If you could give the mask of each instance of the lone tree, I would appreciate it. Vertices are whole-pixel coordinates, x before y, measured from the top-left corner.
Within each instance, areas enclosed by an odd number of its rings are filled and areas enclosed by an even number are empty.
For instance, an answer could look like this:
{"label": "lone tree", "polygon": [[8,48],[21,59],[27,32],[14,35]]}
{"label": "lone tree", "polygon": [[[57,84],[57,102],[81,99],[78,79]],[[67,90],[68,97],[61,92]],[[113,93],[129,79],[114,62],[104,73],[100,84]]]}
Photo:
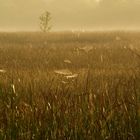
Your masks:
{"label": "lone tree", "polygon": [[39,17],[40,21],[40,27],[41,31],[46,32],[50,31],[51,29],[50,23],[51,17],[51,13],[47,11],[46,11]]}

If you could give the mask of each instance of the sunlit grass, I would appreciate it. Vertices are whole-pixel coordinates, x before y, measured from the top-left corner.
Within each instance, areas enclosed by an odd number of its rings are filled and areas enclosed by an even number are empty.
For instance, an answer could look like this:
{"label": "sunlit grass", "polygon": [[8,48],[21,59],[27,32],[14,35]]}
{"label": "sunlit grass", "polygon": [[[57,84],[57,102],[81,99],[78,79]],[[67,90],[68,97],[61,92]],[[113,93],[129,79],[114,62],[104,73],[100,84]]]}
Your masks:
{"label": "sunlit grass", "polygon": [[102,33],[82,33],[77,35],[76,33],[50,33],[46,35],[37,33],[36,34],[30,33],[0,34],[0,140],[56,140],[54,139],[67,140],[138,140],[140,136],[140,65],[139,48],[140,42],[138,33],[123,33],[118,32]]}

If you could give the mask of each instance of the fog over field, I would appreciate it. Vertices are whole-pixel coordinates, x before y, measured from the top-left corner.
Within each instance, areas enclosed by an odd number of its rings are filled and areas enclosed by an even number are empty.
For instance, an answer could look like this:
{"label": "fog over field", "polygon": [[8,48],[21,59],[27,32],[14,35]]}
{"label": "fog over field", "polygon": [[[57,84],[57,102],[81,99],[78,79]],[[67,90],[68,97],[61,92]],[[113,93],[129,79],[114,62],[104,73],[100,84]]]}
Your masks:
{"label": "fog over field", "polygon": [[140,14],[140,0],[0,0],[0,140],[140,140]]}
{"label": "fog over field", "polygon": [[140,15],[139,17],[140,9],[140,0],[0,0],[0,29],[1,31],[5,30],[9,31],[26,30],[39,30],[38,23],[38,18],[43,11],[46,10],[50,11],[52,15],[52,20],[53,30],[65,30],[78,29],[76,30],[82,29],[89,30],[94,29],[92,30],[99,29],[138,29],[140,24]]}

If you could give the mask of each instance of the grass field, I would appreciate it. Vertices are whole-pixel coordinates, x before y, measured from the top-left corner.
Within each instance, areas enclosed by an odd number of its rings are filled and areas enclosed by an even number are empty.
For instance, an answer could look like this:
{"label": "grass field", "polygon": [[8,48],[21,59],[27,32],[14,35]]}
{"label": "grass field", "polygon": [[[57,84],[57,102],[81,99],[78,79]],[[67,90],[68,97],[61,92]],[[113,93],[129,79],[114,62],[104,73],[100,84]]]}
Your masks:
{"label": "grass field", "polygon": [[139,140],[140,136],[140,32],[88,32],[84,33],[76,32],[74,33],[68,32],[41,34],[39,33],[0,33],[0,140]]}

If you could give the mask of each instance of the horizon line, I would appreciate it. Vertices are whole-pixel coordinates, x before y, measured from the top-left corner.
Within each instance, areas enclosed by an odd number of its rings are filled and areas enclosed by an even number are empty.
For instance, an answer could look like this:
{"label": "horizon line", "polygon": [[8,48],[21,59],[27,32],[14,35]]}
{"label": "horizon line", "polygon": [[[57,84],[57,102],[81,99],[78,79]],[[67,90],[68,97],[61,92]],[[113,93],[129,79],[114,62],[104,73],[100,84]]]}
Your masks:
{"label": "horizon line", "polygon": [[[116,29],[114,28],[109,28],[111,29],[107,28],[109,29],[90,29],[92,30],[88,29],[80,29],[82,30],[78,29],[66,29],[62,30],[60,29],[48,31],[47,33],[63,32],[73,32],[71,33],[78,32],[84,32],[82,33],[87,32],[111,32],[109,31],[113,32],[111,31],[117,32],[121,32],[130,31],[134,32],[132,31],[136,32],[140,32],[140,28],[133,28],[123,29],[119,28],[121,29],[117,28]],[[0,28],[0,33],[36,33],[34,32],[39,33],[44,33],[40,30],[1,30]]]}

